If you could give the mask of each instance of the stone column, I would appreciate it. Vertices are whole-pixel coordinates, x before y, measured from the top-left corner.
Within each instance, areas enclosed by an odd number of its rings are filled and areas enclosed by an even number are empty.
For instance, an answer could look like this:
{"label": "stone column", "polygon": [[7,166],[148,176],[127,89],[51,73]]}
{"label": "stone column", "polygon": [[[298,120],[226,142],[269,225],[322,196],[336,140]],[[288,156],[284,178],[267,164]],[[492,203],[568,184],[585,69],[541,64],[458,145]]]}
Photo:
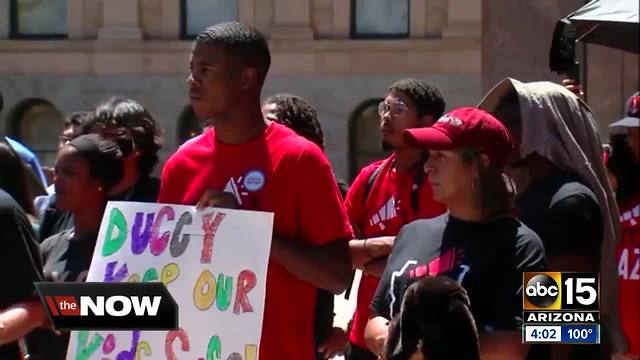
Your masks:
{"label": "stone column", "polygon": [[103,27],[98,32],[98,39],[110,40],[131,39],[142,39],[142,34],[139,23],[139,9],[138,0],[103,0]]}
{"label": "stone column", "polygon": [[332,0],[332,36],[335,38],[349,38],[351,30],[351,5],[349,1],[341,0]]}
{"label": "stone column", "polygon": [[313,39],[313,31],[311,25],[310,0],[274,0],[274,24],[271,30],[271,37],[275,39]]}
{"label": "stone column", "polygon": [[443,34],[445,37],[456,36],[478,36],[481,32],[481,27],[482,5],[481,1],[455,0],[448,0],[448,17],[447,26]]}
{"label": "stone column", "polygon": [[3,11],[0,11],[0,39],[6,39],[9,37],[10,27],[10,21],[9,0],[0,0],[0,8]]}
{"label": "stone column", "polygon": [[161,0],[162,12],[162,28],[161,33],[164,38],[172,39],[176,39],[180,37],[180,2],[175,0]]}
{"label": "stone column", "polygon": [[427,33],[426,23],[427,5],[427,0],[410,0],[410,12],[409,10],[410,17],[410,38],[424,38]]}
{"label": "stone column", "polygon": [[239,10],[238,13],[239,17],[239,21],[243,23],[248,25],[255,26],[255,7],[254,0],[239,0],[238,3]]}

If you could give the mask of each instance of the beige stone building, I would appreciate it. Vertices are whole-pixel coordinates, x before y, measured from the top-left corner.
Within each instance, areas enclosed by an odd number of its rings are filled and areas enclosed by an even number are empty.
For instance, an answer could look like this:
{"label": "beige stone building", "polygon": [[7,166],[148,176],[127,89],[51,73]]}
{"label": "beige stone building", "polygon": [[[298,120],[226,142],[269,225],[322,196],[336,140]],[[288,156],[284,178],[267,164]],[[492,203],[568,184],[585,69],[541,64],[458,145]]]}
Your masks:
{"label": "beige stone building", "polygon": [[[380,155],[375,106],[389,84],[400,78],[416,77],[438,87],[446,97],[448,108],[476,103],[492,83],[508,75],[527,80],[556,79],[549,73],[546,60],[555,20],[579,6],[580,1],[548,0],[260,0],[0,0],[0,89],[5,99],[5,108],[0,118],[0,132],[20,139],[40,154],[46,164],[51,165],[55,154],[58,132],[64,115],[77,110],[86,109],[114,94],[130,96],[149,108],[164,128],[166,140],[162,155],[166,158],[193,130],[193,118],[187,108],[186,85],[191,39],[203,27],[219,21],[235,19],[253,25],[268,36],[273,60],[263,97],[281,91],[301,95],[316,106],[325,132],[328,155],[338,175],[350,179],[361,165]],[[598,48],[588,50],[587,78],[590,98],[598,98],[593,107],[606,123],[616,117],[622,108],[623,98],[638,86],[638,57]]]}

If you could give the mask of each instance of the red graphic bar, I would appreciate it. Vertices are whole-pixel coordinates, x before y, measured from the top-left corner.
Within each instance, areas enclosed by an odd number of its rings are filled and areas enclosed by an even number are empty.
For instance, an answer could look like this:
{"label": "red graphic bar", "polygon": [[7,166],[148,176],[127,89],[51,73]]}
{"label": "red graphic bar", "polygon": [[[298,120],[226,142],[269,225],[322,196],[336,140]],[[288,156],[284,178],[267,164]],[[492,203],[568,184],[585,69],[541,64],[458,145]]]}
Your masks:
{"label": "red graphic bar", "polygon": [[55,296],[55,303],[57,304],[59,309],[62,316],[80,316],[80,307],[76,297],[72,296]]}
{"label": "red graphic bar", "polygon": [[59,316],[59,313],[55,305],[55,303],[52,296],[46,296],[45,298],[52,315],[55,316]]}

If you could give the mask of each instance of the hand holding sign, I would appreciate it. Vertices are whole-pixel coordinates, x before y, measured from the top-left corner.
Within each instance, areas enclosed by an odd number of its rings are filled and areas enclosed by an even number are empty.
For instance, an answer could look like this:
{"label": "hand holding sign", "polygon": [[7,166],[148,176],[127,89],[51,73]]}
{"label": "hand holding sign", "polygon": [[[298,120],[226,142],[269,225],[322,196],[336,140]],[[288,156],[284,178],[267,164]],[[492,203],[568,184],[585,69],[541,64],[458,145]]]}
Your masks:
{"label": "hand holding sign", "polygon": [[127,331],[84,331],[72,333],[67,359],[100,359],[106,356],[119,359],[167,358],[222,359],[229,357],[246,360],[257,359],[263,319],[266,276],[273,222],[273,214],[235,210],[207,209],[196,211],[195,207],[174,205],[110,202],[105,212],[87,281],[110,282],[163,282],[178,304],[179,309],[180,329],[168,332]]}
{"label": "hand holding sign", "polygon": [[239,205],[237,200],[234,195],[228,192],[218,191],[220,190],[209,189],[202,195],[196,207],[200,210],[211,207],[222,208],[234,209],[238,209]]}

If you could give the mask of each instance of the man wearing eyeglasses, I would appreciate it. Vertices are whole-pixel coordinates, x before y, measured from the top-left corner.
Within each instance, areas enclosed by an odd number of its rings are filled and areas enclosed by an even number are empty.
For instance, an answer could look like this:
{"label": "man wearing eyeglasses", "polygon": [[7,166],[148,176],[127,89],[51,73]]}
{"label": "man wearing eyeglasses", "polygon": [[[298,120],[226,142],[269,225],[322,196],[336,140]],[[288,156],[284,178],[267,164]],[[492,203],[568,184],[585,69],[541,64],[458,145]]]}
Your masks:
{"label": "man wearing eyeglasses", "polygon": [[445,207],[433,200],[432,191],[422,167],[427,158],[423,150],[411,148],[404,144],[402,134],[405,129],[430,126],[443,114],[445,102],[438,89],[415,79],[407,79],[396,82],[389,87],[385,98],[378,106],[383,149],[393,152],[388,158],[373,163],[363,168],[354,181],[347,195],[345,202],[347,212],[358,238],[351,241],[349,245],[353,266],[364,271],[358,290],[357,305],[349,335],[349,347],[346,354],[348,360],[374,360],[378,357],[369,351],[364,339],[364,331],[370,314],[369,306],[396,236],[402,226],[415,220],[437,216],[445,212]]}

